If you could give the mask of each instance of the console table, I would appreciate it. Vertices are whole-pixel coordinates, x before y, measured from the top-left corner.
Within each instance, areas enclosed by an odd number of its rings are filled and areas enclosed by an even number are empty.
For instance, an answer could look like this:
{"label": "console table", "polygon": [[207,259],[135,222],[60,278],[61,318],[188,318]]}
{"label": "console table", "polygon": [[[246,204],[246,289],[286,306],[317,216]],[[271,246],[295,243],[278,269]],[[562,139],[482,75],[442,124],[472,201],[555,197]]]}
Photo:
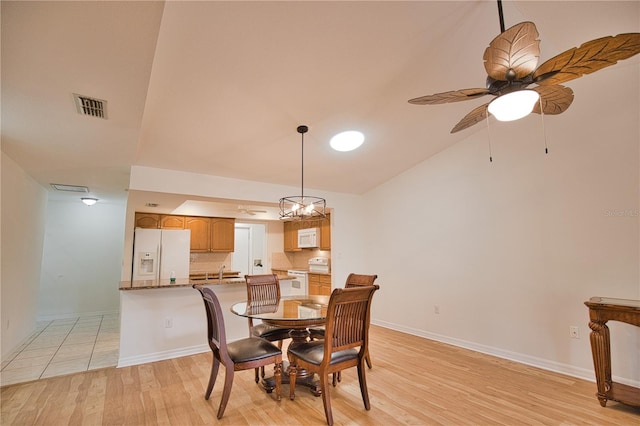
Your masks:
{"label": "console table", "polygon": [[589,308],[590,321],[589,326],[592,331],[590,335],[590,340],[594,364],[597,388],[597,397],[601,406],[605,406],[608,399],[635,406],[640,406],[640,389],[635,387],[613,382],[611,376],[610,332],[606,321],[613,320],[627,323],[640,327],[640,300],[619,299],[600,297],[593,297],[584,304]]}

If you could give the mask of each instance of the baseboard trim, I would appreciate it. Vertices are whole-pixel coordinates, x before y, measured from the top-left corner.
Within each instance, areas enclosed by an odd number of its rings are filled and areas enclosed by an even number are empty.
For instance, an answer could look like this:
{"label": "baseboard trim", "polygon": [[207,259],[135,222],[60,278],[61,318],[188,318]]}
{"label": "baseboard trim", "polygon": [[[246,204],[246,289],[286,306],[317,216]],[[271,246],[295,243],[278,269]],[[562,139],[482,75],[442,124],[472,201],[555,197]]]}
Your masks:
{"label": "baseboard trim", "polygon": [[147,354],[135,356],[119,358],[117,368],[130,366],[154,362],[176,358],[193,355],[210,351],[209,345],[197,345],[189,347]]}
{"label": "baseboard trim", "polygon": [[[384,321],[376,321],[372,320],[371,323],[382,327],[424,338],[448,344],[481,353],[516,362],[554,372],[563,374],[596,383],[595,382],[595,372],[591,369],[586,369],[566,364],[548,360],[481,344],[412,328]],[[640,382],[621,377],[613,377],[613,381],[635,387],[640,387]]]}

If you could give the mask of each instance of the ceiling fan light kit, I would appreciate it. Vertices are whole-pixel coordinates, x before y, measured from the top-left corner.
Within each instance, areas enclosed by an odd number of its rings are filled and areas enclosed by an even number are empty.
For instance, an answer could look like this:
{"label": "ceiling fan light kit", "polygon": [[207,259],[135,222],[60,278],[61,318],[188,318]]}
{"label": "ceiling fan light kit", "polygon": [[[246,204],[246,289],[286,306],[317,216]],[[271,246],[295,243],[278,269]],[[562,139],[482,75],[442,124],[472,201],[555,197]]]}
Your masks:
{"label": "ceiling fan light kit", "polygon": [[304,135],[308,130],[308,126],[302,125],[297,127],[297,132],[301,134],[302,149],[301,164],[301,195],[284,197],[279,200],[280,212],[280,219],[284,221],[307,220],[318,220],[326,217],[325,211],[326,209],[326,200],[319,197],[304,195]]}
{"label": "ceiling fan light kit", "polygon": [[532,112],[540,97],[536,91],[532,90],[520,90],[503,95],[490,102],[487,108],[489,113],[491,113],[498,121],[512,121],[517,120],[526,116]]}
{"label": "ceiling fan light kit", "polygon": [[[595,39],[561,53],[538,66],[540,54],[540,42],[535,24],[531,22],[522,22],[504,31],[501,0],[497,0],[502,33],[494,38],[486,49],[483,56],[485,69],[488,75],[485,88],[474,88],[443,92],[411,99],[409,103],[419,105],[434,105],[475,99],[489,94],[497,98],[493,101],[475,108],[454,126],[450,133],[455,133],[487,119],[489,112],[501,121],[517,120],[532,112],[547,115],[556,115],[565,111],[573,102],[573,90],[560,84],[597,71],[640,53],[640,33],[627,33]],[[508,115],[506,120],[500,112],[502,103],[510,102],[512,97],[520,96],[520,92],[536,92],[540,99],[535,99],[531,93],[527,93],[522,96],[530,96],[531,107],[523,108],[518,114]],[[538,85],[530,89],[526,89],[533,84]],[[508,106],[504,110],[516,107]]]}

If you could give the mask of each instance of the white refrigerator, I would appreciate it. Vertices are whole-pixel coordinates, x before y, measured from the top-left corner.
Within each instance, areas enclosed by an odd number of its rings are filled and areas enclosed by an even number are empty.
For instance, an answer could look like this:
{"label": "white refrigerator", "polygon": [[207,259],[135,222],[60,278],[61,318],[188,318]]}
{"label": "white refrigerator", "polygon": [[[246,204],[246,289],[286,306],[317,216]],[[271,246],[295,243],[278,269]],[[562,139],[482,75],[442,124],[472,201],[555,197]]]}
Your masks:
{"label": "white refrigerator", "polygon": [[132,280],[168,279],[173,278],[189,278],[190,248],[190,230],[148,229],[136,227],[134,235],[134,252],[133,259]]}

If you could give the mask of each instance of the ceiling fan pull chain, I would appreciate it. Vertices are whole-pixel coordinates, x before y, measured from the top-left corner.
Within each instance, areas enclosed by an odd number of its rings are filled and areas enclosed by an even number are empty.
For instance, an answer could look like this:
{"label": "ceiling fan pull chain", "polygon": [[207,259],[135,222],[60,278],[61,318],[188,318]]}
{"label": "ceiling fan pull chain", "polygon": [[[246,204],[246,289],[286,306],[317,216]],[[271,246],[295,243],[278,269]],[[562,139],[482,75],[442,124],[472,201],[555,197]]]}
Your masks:
{"label": "ceiling fan pull chain", "polygon": [[545,147],[545,154],[548,154],[548,150],[547,139],[545,124],[544,119],[544,114],[542,106],[542,98],[539,98],[540,111],[542,126],[543,135]]}
{"label": "ceiling fan pull chain", "polygon": [[487,129],[488,138],[489,156],[490,162],[492,162],[492,158],[491,141],[491,135],[489,127],[489,114],[486,115]]}

